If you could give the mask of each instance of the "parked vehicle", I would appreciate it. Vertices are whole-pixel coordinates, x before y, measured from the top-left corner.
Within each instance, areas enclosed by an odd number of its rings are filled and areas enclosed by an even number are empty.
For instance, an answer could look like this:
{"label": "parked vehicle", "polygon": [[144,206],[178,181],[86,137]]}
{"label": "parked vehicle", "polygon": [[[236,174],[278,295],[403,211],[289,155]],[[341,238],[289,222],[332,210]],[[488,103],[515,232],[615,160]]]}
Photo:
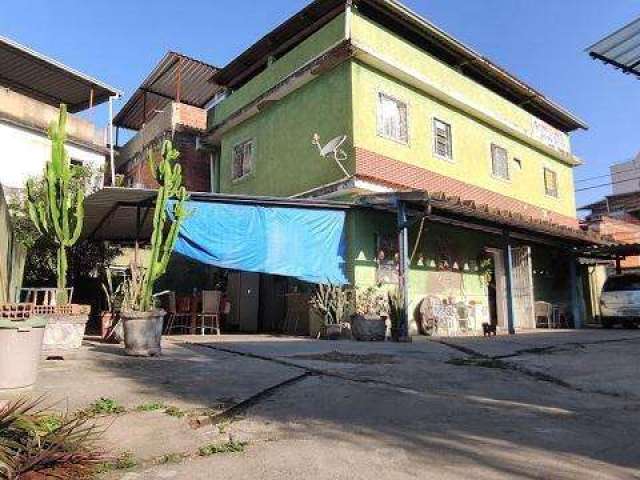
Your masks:
{"label": "parked vehicle", "polygon": [[640,274],[625,274],[609,277],[604,284],[600,300],[601,314],[601,321],[604,328],[612,328],[615,324],[620,323],[626,328],[636,328],[640,323]]}

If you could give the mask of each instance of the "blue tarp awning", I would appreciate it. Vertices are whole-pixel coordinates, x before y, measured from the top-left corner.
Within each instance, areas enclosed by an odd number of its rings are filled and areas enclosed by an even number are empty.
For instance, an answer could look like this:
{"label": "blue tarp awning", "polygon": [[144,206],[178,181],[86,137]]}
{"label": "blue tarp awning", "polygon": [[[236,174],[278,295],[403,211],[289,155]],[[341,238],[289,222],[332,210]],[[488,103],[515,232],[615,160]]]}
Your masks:
{"label": "blue tarp awning", "polygon": [[[346,247],[345,226],[346,212],[341,210],[251,205],[226,203],[190,201],[187,207],[190,214],[181,227],[175,251],[199,262],[228,269],[271,274],[296,278],[312,283],[343,285],[348,283],[345,273],[345,257]],[[173,210],[170,204],[167,210]]]}

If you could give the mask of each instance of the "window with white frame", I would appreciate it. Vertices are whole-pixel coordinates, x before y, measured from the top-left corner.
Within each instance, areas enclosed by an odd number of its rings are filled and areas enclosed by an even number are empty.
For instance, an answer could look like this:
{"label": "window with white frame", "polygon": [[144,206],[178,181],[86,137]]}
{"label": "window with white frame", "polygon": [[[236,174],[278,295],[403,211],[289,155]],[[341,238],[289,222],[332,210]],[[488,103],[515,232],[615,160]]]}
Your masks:
{"label": "window with white frame", "polygon": [[492,165],[492,173],[495,177],[508,180],[510,177],[509,169],[508,156],[507,150],[497,145],[493,144],[491,147]]}
{"label": "window with white frame", "polygon": [[438,156],[449,160],[453,160],[451,125],[450,125],[434,117],[433,123],[434,145],[434,153]]}
{"label": "window with white frame", "polygon": [[549,168],[544,168],[544,178],[545,194],[549,196],[555,197],[557,198],[559,194],[558,185],[557,173]]}
{"label": "window with white frame", "polygon": [[252,172],[254,165],[255,143],[252,139],[238,144],[233,147],[232,172],[232,179],[235,180],[243,178]]}
{"label": "window with white frame", "polygon": [[388,95],[383,93],[379,93],[378,106],[378,135],[403,143],[408,143],[408,111],[407,104]]}

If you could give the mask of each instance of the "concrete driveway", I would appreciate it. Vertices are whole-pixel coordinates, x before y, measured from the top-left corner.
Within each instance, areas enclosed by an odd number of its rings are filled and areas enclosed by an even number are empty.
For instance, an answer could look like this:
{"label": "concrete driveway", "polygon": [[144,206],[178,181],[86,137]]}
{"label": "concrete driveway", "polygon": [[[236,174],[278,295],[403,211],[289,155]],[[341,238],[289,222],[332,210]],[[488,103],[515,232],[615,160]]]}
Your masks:
{"label": "concrete driveway", "polygon": [[[417,342],[411,344],[332,342],[265,336],[181,337],[167,340],[164,360],[137,360],[118,357],[116,347],[105,347],[76,364],[73,379],[63,372],[65,365],[45,368],[38,390],[49,391],[64,382],[65,389],[82,388],[81,378],[89,379],[98,372],[102,386],[127,405],[155,398],[196,411],[219,403],[198,429],[189,420],[138,412],[122,414],[108,435],[114,449],[130,449],[140,461],[134,469],[110,472],[105,478],[140,479],[172,478],[179,479],[410,479],[575,479],[640,479],[640,415],[640,331],[592,331],[539,333],[488,339],[463,338]],[[238,452],[199,456],[197,444],[242,445]],[[92,389],[87,399],[99,393]]]}

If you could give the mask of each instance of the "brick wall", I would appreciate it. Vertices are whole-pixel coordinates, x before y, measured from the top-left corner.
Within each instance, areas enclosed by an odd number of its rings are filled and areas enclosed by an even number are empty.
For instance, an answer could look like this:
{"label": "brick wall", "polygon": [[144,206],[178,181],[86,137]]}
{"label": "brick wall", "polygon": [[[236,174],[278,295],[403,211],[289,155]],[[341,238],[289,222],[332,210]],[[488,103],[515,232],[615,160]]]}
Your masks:
{"label": "brick wall", "polygon": [[495,208],[512,211],[536,218],[575,228],[579,227],[578,219],[556,213],[503,195],[480,187],[474,186],[440,174],[377,154],[361,148],[355,148],[356,172],[357,177],[399,188],[423,190],[433,193],[443,192],[449,196],[457,196],[464,200],[472,200],[479,204],[486,204]]}
{"label": "brick wall", "polygon": [[[174,146],[180,153],[179,163],[182,165],[184,186],[191,192],[207,192],[211,191],[210,164],[208,153],[196,150],[196,134],[184,132],[176,132],[173,139]],[[157,188],[157,184],[149,168],[146,158],[147,153],[143,152],[137,155],[133,161],[128,162],[124,169],[125,181],[126,186],[140,186],[146,188]],[[159,155],[159,141],[150,146],[155,150],[155,155]]]}

